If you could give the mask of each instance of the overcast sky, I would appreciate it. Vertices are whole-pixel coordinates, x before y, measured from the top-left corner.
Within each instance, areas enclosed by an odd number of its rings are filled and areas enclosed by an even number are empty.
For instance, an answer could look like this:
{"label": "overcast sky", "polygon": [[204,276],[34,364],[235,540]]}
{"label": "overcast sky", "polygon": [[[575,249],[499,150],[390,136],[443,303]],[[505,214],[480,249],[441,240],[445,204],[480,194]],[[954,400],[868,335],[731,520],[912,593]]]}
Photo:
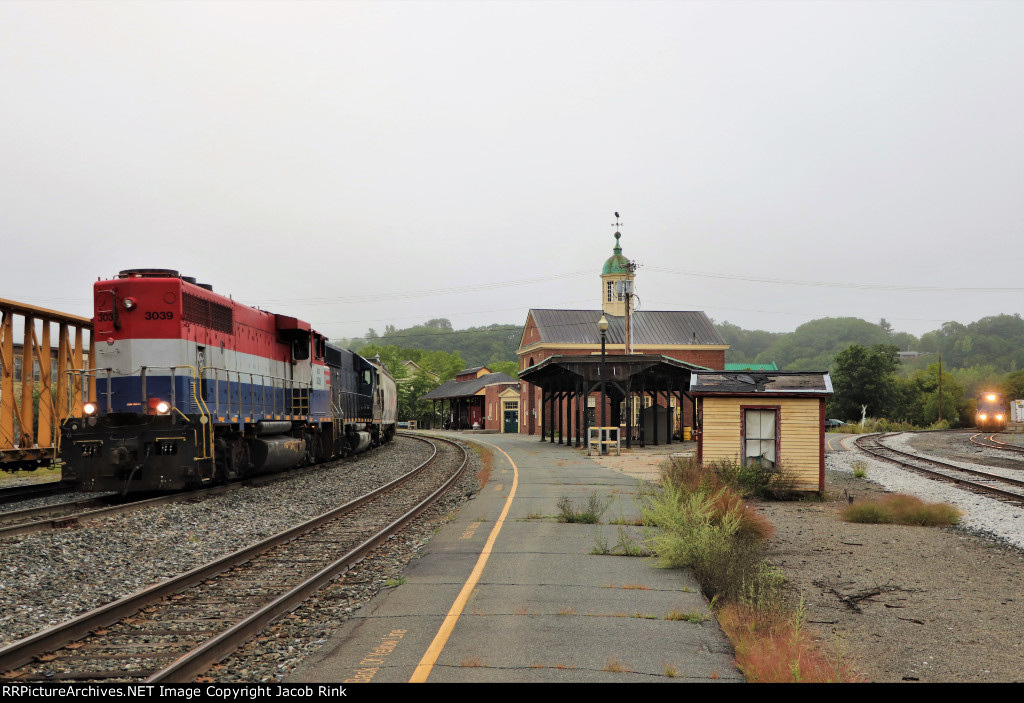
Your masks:
{"label": "overcast sky", "polygon": [[0,296],[91,316],[91,283],[130,267],[174,268],[244,302],[307,319],[333,339],[447,316],[457,328],[494,322],[522,323],[529,307],[597,308],[600,268],[613,246],[614,211],[622,213],[623,254],[640,264],[636,287],[641,309],[698,310],[748,328],[788,331],[818,316],[857,316],[919,335],[946,322],[1024,310],[1024,2],[142,2],[5,2],[0,10]]}

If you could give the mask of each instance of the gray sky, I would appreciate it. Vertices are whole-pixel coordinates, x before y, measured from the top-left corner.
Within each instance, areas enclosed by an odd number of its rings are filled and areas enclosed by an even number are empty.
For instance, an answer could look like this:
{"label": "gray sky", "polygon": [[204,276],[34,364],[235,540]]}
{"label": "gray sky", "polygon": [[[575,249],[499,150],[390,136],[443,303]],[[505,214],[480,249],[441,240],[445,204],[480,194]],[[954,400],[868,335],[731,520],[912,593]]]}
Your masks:
{"label": "gray sky", "polygon": [[131,266],[175,268],[241,301],[304,318],[333,338],[448,316],[457,328],[494,322],[522,323],[529,307],[597,308],[600,265],[612,253],[614,210],[622,213],[623,253],[641,265],[636,283],[642,309],[695,309],[748,328],[788,331],[817,316],[887,317],[897,330],[921,334],[943,323],[1024,311],[1024,2],[371,2],[6,2],[0,8],[0,296],[89,316],[91,282]]}

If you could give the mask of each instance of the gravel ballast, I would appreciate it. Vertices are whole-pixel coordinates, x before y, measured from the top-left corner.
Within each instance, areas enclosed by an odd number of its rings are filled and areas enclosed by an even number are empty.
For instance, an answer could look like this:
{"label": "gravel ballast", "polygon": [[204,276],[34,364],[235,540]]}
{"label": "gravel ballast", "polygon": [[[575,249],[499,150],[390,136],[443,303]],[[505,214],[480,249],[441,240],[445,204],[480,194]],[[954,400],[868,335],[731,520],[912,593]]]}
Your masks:
{"label": "gravel ballast", "polygon": [[[1024,551],[1024,508],[1010,505],[908,472],[859,452],[833,452],[826,457],[826,499],[820,502],[775,502],[762,505],[763,513],[776,525],[772,557],[802,597],[808,622],[826,647],[843,654],[867,681],[990,682],[1018,681],[1024,678]],[[964,513],[960,528],[933,528],[845,523],[839,513],[848,502],[879,497],[889,492],[910,493],[928,501],[951,503]],[[918,453],[967,460],[959,442],[967,440],[951,433],[913,434],[886,441],[896,448],[913,447]],[[853,462],[864,462],[867,479],[853,478]]]}
{"label": "gravel ballast", "polygon": [[321,469],[260,486],[243,488],[198,501],[159,506],[90,522],[75,528],[0,539],[0,637],[5,644],[194,568],[320,514],[410,470],[429,457],[430,448],[418,441],[401,439],[365,454],[326,465]]}

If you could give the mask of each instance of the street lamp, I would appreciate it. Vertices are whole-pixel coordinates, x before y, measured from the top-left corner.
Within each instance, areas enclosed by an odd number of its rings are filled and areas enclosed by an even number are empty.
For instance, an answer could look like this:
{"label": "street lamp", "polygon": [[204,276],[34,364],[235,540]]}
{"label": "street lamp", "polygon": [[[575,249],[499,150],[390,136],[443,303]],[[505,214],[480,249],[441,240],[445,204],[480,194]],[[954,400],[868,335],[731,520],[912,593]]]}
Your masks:
{"label": "street lamp", "polygon": [[605,316],[603,314],[598,324],[601,334],[601,363],[600,367],[601,385],[601,427],[599,434],[601,441],[600,449],[602,454],[606,453],[606,445],[604,442],[604,435],[606,424],[605,408],[607,395],[606,390],[605,358],[606,354],[606,334],[609,324]]}

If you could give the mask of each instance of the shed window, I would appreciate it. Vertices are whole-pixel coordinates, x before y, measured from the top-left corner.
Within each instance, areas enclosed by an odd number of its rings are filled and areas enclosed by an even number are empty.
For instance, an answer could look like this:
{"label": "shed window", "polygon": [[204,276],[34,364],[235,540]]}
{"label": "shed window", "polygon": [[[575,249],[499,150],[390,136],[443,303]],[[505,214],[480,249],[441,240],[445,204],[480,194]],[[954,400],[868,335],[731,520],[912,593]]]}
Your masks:
{"label": "shed window", "polygon": [[777,460],[777,436],[776,425],[777,413],[776,409],[758,410],[749,409],[744,411],[744,464],[748,466],[759,466],[763,468],[775,468]]}

